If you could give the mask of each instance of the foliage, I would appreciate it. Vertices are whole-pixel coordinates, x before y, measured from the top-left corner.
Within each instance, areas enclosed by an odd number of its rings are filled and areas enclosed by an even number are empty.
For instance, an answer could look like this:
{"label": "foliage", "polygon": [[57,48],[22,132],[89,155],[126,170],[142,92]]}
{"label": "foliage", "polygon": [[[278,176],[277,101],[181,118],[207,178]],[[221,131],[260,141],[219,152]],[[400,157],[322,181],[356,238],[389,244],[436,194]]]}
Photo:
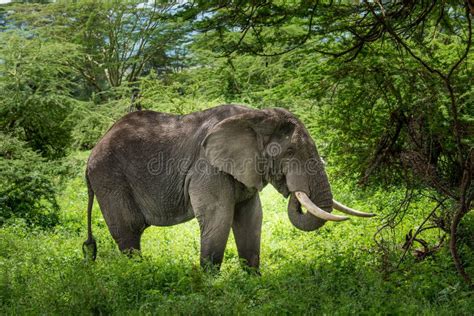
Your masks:
{"label": "foliage", "polygon": [[70,119],[75,122],[74,126],[71,133],[74,148],[85,149],[91,149],[112,125],[117,120],[128,112],[130,108],[130,101],[127,97],[119,97],[130,90],[126,88],[113,88],[110,92],[118,98],[114,98],[107,102],[99,104],[95,104],[94,102],[82,102],[74,108],[70,115]]}
{"label": "foliage", "polygon": [[40,36],[52,39],[59,42],[73,43],[79,46],[82,53],[81,59],[70,66],[79,72],[84,82],[85,93],[99,93],[126,84],[130,85],[136,82],[139,77],[153,70],[164,72],[179,70],[186,50],[184,46],[186,27],[185,23],[173,17],[174,12],[179,11],[179,6],[170,3],[155,1],[91,1],[87,0],[72,3],[68,1],[61,1],[47,5],[23,5],[14,7],[15,13],[9,17],[17,23],[21,23]]}
{"label": "foliage", "polygon": [[0,226],[15,219],[20,218],[24,219],[27,224],[32,225],[37,225],[43,227],[52,227],[59,222],[59,207],[56,201],[55,194],[55,188],[51,180],[51,167],[46,163],[42,157],[30,149],[25,142],[19,140],[12,136],[1,133],[0,136]]}
{"label": "foliage", "polygon": [[[445,7],[432,4],[391,2],[385,4],[369,3],[328,5],[314,1],[288,3],[259,1],[243,1],[238,3],[202,2],[195,3],[197,12],[209,12],[207,18],[198,20],[196,24],[203,32],[197,40],[197,45],[227,59],[232,77],[233,95],[241,99],[251,94],[252,101],[258,101],[259,89],[271,89],[267,94],[282,100],[284,91],[294,99],[300,98],[318,100],[326,114],[319,122],[337,127],[337,135],[332,131],[329,137],[337,154],[345,156],[343,167],[360,172],[365,180],[376,170],[401,172],[409,168],[427,185],[453,198],[458,190],[473,141],[472,134],[468,132],[472,117],[472,89],[473,67],[466,61],[470,58],[471,27],[468,3],[446,3]],[[429,174],[421,175],[419,163],[426,163],[436,175]],[[402,180],[391,172],[383,180]],[[338,56],[350,55],[349,60],[333,59],[326,56]],[[365,128],[370,121],[372,130]],[[435,181],[442,183],[443,187],[438,186]]]}
{"label": "foliage", "polygon": [[68,66],[69,61],[76,59],[78,55],[75,45],[66,43],[61,44],[38,38],[28,38],[28,34],[17,31],[13,31],[0,34],[0,82],[0,90],[2,94],[0,101],[0,127],[2,131],[8,132],[27,142],[33,150],[40,151],[43,156],[51,158],[57,158],[65,155],[65,150],[71,141],[70,130],[72,123],[66,119],[76,101],[71,97],[71,93],[75,89],[74,80],[75,71]]}

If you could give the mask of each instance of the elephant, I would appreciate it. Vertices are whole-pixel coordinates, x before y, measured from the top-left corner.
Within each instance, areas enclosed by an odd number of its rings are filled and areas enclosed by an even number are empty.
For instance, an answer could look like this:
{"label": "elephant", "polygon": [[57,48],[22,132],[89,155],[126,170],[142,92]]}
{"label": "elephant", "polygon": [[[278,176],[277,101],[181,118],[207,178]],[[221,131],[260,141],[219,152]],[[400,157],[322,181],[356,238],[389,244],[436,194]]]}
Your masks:
{"label": "elephant", "polygon": [[[92,249],[92,258],[96,259],[97,247],[92,232],[91,214],[95,194],[110,233],[122,252],[140,251],[140,241],[143,231],[150,226],[167,226],[179,224],[196,218],[200,228],[200,265],[205,268],[220,268],[229,234],[233,231],[239,256],[245,268],[259,270],[262,217],[262,210],[259,193],[269,182],[280,194],[289,199],[287,212],[291,223],[297,228],[304,231],[314,231],[329,221],[345,221],[348,217],[330,213],[334,208],[350,215],[370,217],[375,215],[356,211],[334,200],[324,165],[313,140],[302,122],[288,110],[281,108],[255,109],[243,105],[227,104],[185,115],[176,115],[146,110],[129,113],[116,122],[92,149],[86,168],[86,179],[88,190],[88,202],[87,215],[88,237],[83,246],[84,251]],[[303,213],[302,206],[308,211]]]}

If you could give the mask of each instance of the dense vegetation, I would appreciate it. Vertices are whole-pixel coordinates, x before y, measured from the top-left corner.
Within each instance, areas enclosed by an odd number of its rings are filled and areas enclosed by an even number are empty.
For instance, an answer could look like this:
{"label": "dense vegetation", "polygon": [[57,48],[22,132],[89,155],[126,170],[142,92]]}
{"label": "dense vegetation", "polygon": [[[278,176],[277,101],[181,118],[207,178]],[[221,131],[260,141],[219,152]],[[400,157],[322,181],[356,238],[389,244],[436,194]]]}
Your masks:
{"label": "dense vegetation", "polygon": [[[278,313],[357,314],[362,313],[474,314],[472,279],[474,272],[474,217],[472,212],[474,156],[474,69],[471,58],[473,1],[359,1],[335,3],[320,1],[201,1],[172,4],[167,2],[84,0],[9,4],[0,7],[0,314],[51,314]],[[119,254],[96,204],[94,208],[94,224],[99,246],[97,262],[84,261],[80,245],[85,240],[87,192],[83,177],[88,152],[115,120],[130,111],[148,109],[183,114],[228,102],[243,103],[255,107],[285,107],[298,115],[311,132],[327,165],[334,193],[343,202],[380,215],[375,219],[328,224],[315,233],[303,233],[292,227],[285,214],[286,200],[269,186],[262,193],[264,216],[261,278],[241,271],[232,237],[229,243],[222,272],[217,276],[205,274],[198,266],[199,234],[196,221],[168,228],[150,228],[145,232],[142,257],[129,259]]]}

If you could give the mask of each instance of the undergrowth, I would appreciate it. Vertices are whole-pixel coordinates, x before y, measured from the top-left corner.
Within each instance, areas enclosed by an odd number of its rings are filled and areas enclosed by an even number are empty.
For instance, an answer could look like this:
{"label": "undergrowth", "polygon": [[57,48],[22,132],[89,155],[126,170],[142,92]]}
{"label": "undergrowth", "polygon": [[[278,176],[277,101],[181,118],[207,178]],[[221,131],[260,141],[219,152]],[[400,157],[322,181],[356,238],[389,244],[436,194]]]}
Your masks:
{"label": "undergrowth", "polygon": [[[84,261],[81,247],[86,235],[86,215],[87,193],[81,171],[67,184],[59,198],[61,224],[50,230],[30,228],[20,219],[0,229],[0,314],[51,314],[55,315],[106,314],[289,314],[401,314],[472,315],[474,311],[473,292],[465,287],[453,268],[447,249],[443,249],[433,256],[417,263],[409,254],[398,271],[385,274],[381,255],[372,238],[384,215],[391,206],[391,198],[400,192],[363,192],[346,183],[333,181],[333,190],[339,199],[360,209],[379,213],[379,217],[372,219],[355,218],[343,223],[329,223],[314,233],[305,233],[293,228],[286,215],[286,200],[269,186],[261,194],[264,213],[260,277],[249,275],[241,269],[232,235],[229,240],[221,273],[215,276],[204,273],[199,267],[199,230],[196,220],[172,227],[151,227],[145,231],[142,241],[142,257],[128,258],[120,254],[109,233],[96,202],[93,211],[93,230],[98,242],[98,257],[96,262]],[[422,220],[424,212],[422,200],[410,221]],[[411,227],[407,226],[400,230],[395,240],[400,240],[400,255],[404,232]],[[75,157],[84,164],[88,152],[82,152]],[[463,254],[474,258],[472,249],[467,247]],[[473,267],[467,267],[471,274]]]}

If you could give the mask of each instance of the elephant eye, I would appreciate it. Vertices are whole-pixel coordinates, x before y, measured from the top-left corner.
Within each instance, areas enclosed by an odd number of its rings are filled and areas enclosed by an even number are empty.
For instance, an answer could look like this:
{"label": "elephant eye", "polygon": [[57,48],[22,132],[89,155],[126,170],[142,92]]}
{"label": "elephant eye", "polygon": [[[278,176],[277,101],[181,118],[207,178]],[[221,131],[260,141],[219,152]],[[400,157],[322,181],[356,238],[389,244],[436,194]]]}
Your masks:
{"label": "elephant eye", "polygon": [[287,151],[287,155],[289,156],[293,156],[294,154],[294,149],[292,148],[288,148]]}

